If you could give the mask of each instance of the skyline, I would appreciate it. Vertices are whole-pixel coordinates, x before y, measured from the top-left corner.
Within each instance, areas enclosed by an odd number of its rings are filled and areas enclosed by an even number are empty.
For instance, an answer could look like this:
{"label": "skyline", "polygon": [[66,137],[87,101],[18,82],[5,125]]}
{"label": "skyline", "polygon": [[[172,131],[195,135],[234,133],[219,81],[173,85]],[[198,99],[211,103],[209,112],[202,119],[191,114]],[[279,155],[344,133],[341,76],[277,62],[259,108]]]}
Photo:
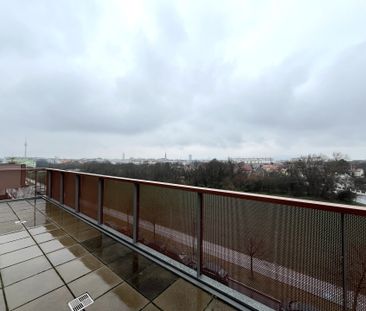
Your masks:
{"label": "skyline", "polygon": [[324,159],[343,159],[347,161],[366,161],[366,159],[362,158],[350,158],[349,155],[339,152],[334,152],[331,154],[317,153],[319,154],[299,154],[294,157],[277,158],[272,156],[264,156],[260,155],[250,156],[246,156],[245,154],[239,155],[228,155],[225,157],[206,157],[196,158],[191,154],[186,155],[182,154],[175,157],[169,157],[165,151],[163,155],[142,157],[136,156],[130,156],[123,152],[121,156],[109,157],[103,157],[99,156],[93,157],[66,157],[54,155],[55,156],[30,155],[32,156],[18,155],[8,155],[2,156],[0,153],[0,164],[2,159],[12,159],[10,158],[19,159],[45,159],[50,160],[54,159],[61,160],[71,160],[71,161],[100,159],[110,161],[124,161],[127,163],[131,160],[162,160],[175,161],[173,160],[182,161],[209,161],[214,160],[225,161],[230,160],[237,161],[240,159],[259,159],[276,162],[286,161],[290,161],[295,159],[311,157],[320,157]]}
{"label": "skyline", "polygon": [[76,158],[120,158],[124,152],[127,157],[160,157],[166,152],[170,158],[187,158],[190,153],[197,159],[259,156],[286,159],[302,155],[341,152],[353,159],[366,159],[366,146],[364,142],[366,106],[366,90],[362,82],[366,80],[366,4],[359,1],[228,1],[224,3],[212,1],[132,1],[60,1],[56,3],[41,0],[30,3],[18,1],[0,3],[0,108],[3,114],[0,124],[0,136],[3,142],[0,157],[24,154],[24,136],[27,140],[29,156]]}

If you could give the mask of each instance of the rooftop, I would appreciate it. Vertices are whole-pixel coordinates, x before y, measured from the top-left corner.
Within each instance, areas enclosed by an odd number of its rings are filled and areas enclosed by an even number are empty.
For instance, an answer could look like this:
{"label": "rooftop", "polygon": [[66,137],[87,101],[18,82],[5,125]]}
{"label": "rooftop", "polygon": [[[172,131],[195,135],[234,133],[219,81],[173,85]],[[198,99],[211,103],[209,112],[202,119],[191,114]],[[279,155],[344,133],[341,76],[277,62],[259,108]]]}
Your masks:
{"label": "rooftop", "polygon": [[135,310],[155,308],[166,310],[230,310],[233,306],[242,310],[313,311],[353,311],[366,310],[366,207],[214,189],[54,169],[20,169],[0,170],[0,185],[4,197],[13,199],[0,202],[0,269],[4,302],[9,310],[42,310],[43,305],[61,303],[65,308],[68,301],[87,291],[96,302],[88,308],[113,310],[113,303],[126,305]]}
{"label": "rooftop", "polygon": [[1,281],[0,310],[15,310],[19,311],[32,310],[69,310],[67,303],[87,291],[96,302],[84,310],[235,310],[209,293],[199,288],[138,253],[56,205],[43,199],[7,201],[0,203],[0,269]]}

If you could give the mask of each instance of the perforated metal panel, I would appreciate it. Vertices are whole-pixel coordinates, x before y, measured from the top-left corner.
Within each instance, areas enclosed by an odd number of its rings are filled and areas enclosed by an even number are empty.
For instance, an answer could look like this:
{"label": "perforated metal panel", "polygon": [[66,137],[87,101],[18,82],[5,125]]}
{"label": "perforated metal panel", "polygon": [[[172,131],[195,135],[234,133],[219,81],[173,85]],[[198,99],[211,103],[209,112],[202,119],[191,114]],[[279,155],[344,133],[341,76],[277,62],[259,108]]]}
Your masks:
{"label": "perforated metal panel", "polygon": [[347,298],[347,305],[350,310],[366,310],[366,218],[361,216],[349,215],[345,215],[345,280],[346,289],[348,293]]}
{"label": "perforated metal panel", "polygon": [[196,256],[197,252],[196,248],[197,242],[196,238],[197,234],[196,232],[197,224],[196,219],[198,204],[198,199],[197,194],[192,192],[151,186],[141,185],[140,192],[139,231],[139,241],[188,266],[195,267],[197,260]]}
{"label": "perforated metal panel", "polygon": [[74,173],[64,173],[64,204],[72,208],[75,208],[75,184],[76,178]]}
{"label": "perforated metal panel", "polygon": [[37,193],[40,194],[46,194],[47,176],[46,171],[42,171],[38,170],[37,173]]}
{"label": "perforated metal panel", "polygon": [[133,225],[133,207],[134,189],[134,185],[131,183],[109,180],[105,180],[104,184],[103,207],[103,220],[104,224],[128,236],[132,237]]}
{"label": "perforated metal panel", "polygon": [[323,211],[287,206],[209,195],[205,195],[204,199],[205,203],[203,217],[203,273],[257,300],[277,309],[288,306],[290,302],[295,302],[303,308],[312,308],[316,310],[342,310],[342,290],[340,277],[342,269],[340,260],[341,256],[341,219],[339,214]]}
{"label": "perforated metal panel", "polygon": [[98,178],[91,176],[81,175],[80,182],[80,211],[84,214],[96,220],[97,220],[98,210]]}
{"label": "perforated metal panel", "polygon": [[52,171],[51,174],[51,197],[55,200],[59,202],[60,200],[60,187],[61,177],[61,173],[56,171]]}

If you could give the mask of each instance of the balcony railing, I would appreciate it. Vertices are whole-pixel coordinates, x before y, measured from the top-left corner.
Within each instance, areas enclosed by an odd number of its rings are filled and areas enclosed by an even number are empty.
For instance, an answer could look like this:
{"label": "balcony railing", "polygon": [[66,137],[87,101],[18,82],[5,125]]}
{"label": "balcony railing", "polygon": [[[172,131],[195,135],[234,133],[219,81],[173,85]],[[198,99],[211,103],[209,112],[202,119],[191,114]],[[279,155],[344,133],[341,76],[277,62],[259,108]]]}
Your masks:
{"label": "balcony railing", "polygon": [[33,197],[39,195],[46,193],[46,169],[40,169],[26,168],[25,165],[0,165],[0,199],[16,199]]}
{"label": "balcony railing", "polygon": [[117,234],[130,243],[145,250],[150,249],[155,254],[162,254],[161,258],[177,264],[177,268],[195,278],[199,282],[253,309],[260,309],[253,300],[276,310],[366,310],[366,211],[365,207],[354,206],[204,188],[52,169],[45,170],[33,171],[36,193],[45,184],[47,196],[69,210],[112,233]]}

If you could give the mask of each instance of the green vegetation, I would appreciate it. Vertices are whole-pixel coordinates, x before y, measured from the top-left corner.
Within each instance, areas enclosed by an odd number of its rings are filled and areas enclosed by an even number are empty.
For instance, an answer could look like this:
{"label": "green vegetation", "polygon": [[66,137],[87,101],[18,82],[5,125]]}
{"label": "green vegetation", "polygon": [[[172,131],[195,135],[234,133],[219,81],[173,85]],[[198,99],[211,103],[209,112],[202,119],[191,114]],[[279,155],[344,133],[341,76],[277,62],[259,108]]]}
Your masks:
{"label": "green vegetation", "polygon": [[37,162],[37,166],[49,166],[64,169],[77,169],[86,172],[132,178],[184,184],[189,185],[239,191],[260,193],[338,202],[353,203],[356,195],[350,191],[351,188],[366,189],[366,180],[362,178],[352,178],[351,163],[336,155],[331,160],[320,156],[309,156],[279,164],[263,165],[250,165],[242,163],[236,163],[229,161],[219,161],[215,159],[209,162],[195,162],[187,164],[175,163],[135,164],[131,163],[117,164],[93,162],[80,163],[76,162],[69,162],[65,164],[56,164]]}

